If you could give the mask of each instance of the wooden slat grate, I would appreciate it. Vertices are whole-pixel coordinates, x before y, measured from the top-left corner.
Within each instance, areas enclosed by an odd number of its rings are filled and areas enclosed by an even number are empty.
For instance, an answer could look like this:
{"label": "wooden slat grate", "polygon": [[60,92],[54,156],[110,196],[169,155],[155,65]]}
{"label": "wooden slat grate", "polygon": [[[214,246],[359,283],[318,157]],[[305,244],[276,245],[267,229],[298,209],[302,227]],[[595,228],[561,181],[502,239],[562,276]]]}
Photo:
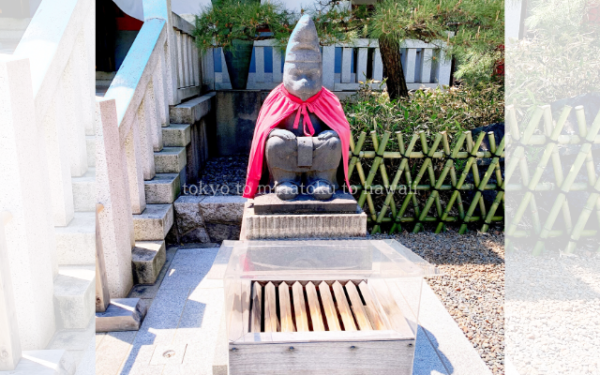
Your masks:
{"label": "wooden slat grate", "polygon": [[387,330],[394,327],[385,316],[385,307],[380,307],[377,299],[365,280],[351,280],[349,281],[310,281],[306,282],[256,281],[252,283],[251,303],[248,330],[253,333],[268,332],[306,332]]}

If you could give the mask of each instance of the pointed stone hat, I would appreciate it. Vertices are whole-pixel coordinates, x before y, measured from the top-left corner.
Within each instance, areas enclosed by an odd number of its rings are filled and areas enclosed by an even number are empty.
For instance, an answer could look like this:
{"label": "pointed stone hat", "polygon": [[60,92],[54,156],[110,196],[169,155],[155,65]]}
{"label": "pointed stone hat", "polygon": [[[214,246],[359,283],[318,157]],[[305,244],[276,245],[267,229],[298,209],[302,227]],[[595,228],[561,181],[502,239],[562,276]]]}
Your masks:
{"label": "pointed stone hat", "polygon": [[309,15],[305,15],[300,18],[291,35],[286,49],[285,62],[321,62],[322,60],[318,35],[315,25],[312,19]]}

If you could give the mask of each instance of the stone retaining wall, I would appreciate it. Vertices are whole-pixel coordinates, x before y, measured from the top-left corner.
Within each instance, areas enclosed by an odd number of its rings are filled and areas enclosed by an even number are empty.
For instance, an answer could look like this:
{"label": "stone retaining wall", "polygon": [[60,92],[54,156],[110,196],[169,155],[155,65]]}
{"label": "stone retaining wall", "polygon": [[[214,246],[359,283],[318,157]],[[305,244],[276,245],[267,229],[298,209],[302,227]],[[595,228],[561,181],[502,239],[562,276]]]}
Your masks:
{"label": "stone retaining wall", "polygon": [[175,214],[175,224],[166,240],[170,243],[199,243],[220,242],[224,240],[238,240],[240,234],[244,205],[247,199],[239,196],[200,196],[182,195],[174,202]]}

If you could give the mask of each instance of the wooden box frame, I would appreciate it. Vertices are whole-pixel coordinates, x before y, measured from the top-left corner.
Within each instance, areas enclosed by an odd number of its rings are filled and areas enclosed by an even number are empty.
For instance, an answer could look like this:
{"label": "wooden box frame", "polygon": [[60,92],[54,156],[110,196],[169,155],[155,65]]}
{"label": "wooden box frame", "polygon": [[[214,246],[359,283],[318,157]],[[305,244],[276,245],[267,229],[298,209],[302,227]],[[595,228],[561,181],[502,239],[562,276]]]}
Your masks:
{"label": "wooden box frame", "polygon": [[[241,284],[238,293],[230,297],[234,299],[227,312],[229,343],[229,375],[304,375],[308,374],[325,375],[380,374],[411,375],[414,356],[416,335],[406,320],[402,311],[389,291],[384,279],[347,280],[314,280],[318,282],[325,282],[331,285],[337,281],[344,285],[350,280],[357,284],[365,282],[375,298],[380,313],[385,316],[386,329],[366,331],[361,330],[353,331],[266,332],[252,332],[251,313],[252,300],[257,296],[253,292],[252,282],[257,282],[262,285],[271,282],[278,284],[285,280],[237,280]],[[297,280],[305,287],[310,280]],[[244,334],[238,337],[241,330]]]}

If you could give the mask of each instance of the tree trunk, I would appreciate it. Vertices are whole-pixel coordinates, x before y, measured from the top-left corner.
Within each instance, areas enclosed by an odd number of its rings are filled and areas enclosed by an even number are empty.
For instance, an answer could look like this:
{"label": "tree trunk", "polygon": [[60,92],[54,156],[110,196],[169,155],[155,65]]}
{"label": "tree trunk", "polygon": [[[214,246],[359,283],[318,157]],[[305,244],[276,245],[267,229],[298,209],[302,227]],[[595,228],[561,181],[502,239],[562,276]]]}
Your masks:
{"label": "tree trunk", "polygon": [[385,69],[387,77],[386,86],[391,101],[402,97],[408,98],[408,90],[401,62],[401,55],[399,42],[387,37],[383,36],[379,38],[379,44],[383,65]]}

